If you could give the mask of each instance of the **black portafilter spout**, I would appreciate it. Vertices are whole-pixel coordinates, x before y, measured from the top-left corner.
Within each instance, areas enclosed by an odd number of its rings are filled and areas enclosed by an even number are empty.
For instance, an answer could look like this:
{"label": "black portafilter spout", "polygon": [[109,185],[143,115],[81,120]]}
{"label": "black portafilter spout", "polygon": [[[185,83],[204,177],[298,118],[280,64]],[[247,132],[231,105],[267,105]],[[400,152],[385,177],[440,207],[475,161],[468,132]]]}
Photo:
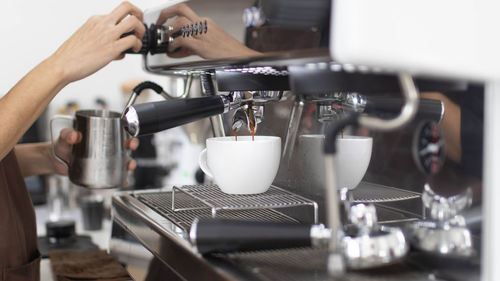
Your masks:
{"label": "black portafilter spout", "polygon": [[[383,118],[384,117],[392,118],[394,115],[398,115],[403,107],[405,100],[400,98],[382,97],[366,97],[366,106],[362,113],[372,114],[377,115]],[[444,106],[441,100],[425,99],[420,99],[419,102],[418,110],[415,117],[416,120],[427,120],[431,121],[440,122],[444,115]]]}
{"label": "black portafilter spout", "polygon": [[246,251],[268,250],[292,248],[305,247],[319,247],[327,243],[331,233],[322,225],[295,224],[289,223],[236,220],[213,218],[196,218],[192,225],[189,234],[191,243],[197,248],[198,252],[204,255],[218,253],[226,253]]}
{"label": "black portafilter spout", "polygon": [[122,118],[123,125],[126,131],[134,137],[158,132],[211,116],[224,113],[228,104],[224,96],[218,95],[196,98],[169,100],[165,101],[144,103],[127,107],[124,112]]}

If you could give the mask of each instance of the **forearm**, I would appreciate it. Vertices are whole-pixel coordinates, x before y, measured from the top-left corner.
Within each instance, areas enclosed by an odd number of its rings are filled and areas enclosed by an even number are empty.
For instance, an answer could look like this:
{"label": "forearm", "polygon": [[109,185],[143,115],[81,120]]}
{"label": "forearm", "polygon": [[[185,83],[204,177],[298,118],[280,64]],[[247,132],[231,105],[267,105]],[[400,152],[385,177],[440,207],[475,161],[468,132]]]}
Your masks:
{"label": "forearm", "polygon": [[42,142],[44,143],[39,143],[19,144],[15,146],[16,155],[23,177],[46,174],[52,174],[56,172],[50,153],[52,153],[51,146],[51,142]]}
{"label": "forearm", "polygon": [[[94,73],[115,59],[123,58],[123,51],[130,49],[137,51],[141,49],[142,44],[141,40],[145,32],[141,10],[125,1],[107,15],[101,16],[93,16],[84,24],[50,57],[38,65],[11,89],[0,101],[0,119],[2,123],[0,127],[0,160],[5,157],[31,125],[41,114],[49,103],[60,90],[65,87],[68,83],[82,79]],[[134,30],[134,35],[122,37],[121,35]]]}
{"label": "forearm", "polygon": [[21,137],[41,114],[53,98],[66,84],[62,68],[56,63],[49,58],[41,63],[32,70],[9,91],[4,97],[0,99],[0,119],[2,123],[0,127],[0,159],[3,159],[8,152],[13,148]]}

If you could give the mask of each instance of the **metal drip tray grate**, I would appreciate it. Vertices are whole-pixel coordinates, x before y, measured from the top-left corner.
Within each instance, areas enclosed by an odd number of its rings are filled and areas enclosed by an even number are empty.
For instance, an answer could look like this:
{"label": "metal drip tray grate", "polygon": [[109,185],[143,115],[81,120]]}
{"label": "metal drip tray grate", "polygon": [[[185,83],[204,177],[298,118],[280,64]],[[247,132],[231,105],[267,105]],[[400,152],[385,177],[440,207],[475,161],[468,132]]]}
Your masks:
{"label": "metal drip tray grate", "polygon": [[[180,187],[173,187],[172,194],[172,211],[183,211],[208,208],[210,209],[213,217],[217,216],[217,213],[222,210],[240,210],[263,209],[273,209],[297,207],[310,207],[315,224],[318,220],[318,207],[316,202],[296,194],[274,186],[271,186],[268,191],[258,194],[243,195],[239,194],[227,194],[223,192],[215,185],[188,185]],[[196,200],[188,200],[180,202],[176,197],[182,193],[191,197]]]}
{"label": "metal drip tray grate", "polygon": [[326,270],[327,266],[328,249],[299,248],[294,249],[274,250],[247,252],[242,252],[227,254],[226,255],[220,254],[219,258],[225,258],[237,263],[243,263],[252,266],[266,264],[267,266],[276,267],[289,268],[295,270]]}
{"label": "metal drip tray grate", "polygon": [[[198,217],[212,217],[211,209],[206,207],[202,208],[180,211],[172,211],[172,192],[149,192],[147,193],[136,193],[134,196],[140,201],[151,208],[158,213],[185,231],[188,231],[194,219]],[[254,209],[250,210],[222,210],[217,213],[217,217],[231,219],[245,220],[287,222],[298,223],[298,221],[272,209]],[[179,192],[176,195],[177,204],[184,206],[192,206],[197,204],[200,206],[201,203],[196,199],[184,193]]]}
{"label": "metal drip tray grate", "polygon": [[401,201],[406,200],[417,199],[421,199],[421,194],[414,192],[387,186],[371,183],[366,182],[362,182],[359,186],[351,191],[352,198],[351,202],[356,203],[379,203]]}
{"label": "metal drip tray grate", "polygon": [[[324,249],[299,248],[293,249],[233,253],[235,254],[218,255],[217,257],[224,260],[241,269],[250,272],[258,277],[259,280],[271,281],[329,281],[334,279],[327,273],[328,250]],[[429,273],[419,269],[414,269],[401,262],[397,262],[378,268],[355,271],[353,270],[347,271],[341,280],[371,281],[404,280],[428,280]]]}

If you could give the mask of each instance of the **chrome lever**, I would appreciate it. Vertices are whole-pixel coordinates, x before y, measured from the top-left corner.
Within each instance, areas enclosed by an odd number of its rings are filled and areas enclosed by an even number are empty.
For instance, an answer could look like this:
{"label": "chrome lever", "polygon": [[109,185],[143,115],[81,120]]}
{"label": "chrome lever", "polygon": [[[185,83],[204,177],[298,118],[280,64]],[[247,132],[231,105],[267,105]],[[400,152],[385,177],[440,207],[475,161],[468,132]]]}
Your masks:
{"label": "chrome lever", "polygon": [[448,220],[454,217],[458,213],[466,208],[470,207],[472,203],[472,190],[469,188],[463,192],[459,194],[450,197],[446,197],[438,195],[431,189],[430,185],[426,183],[424,187],[424,191],[422,195],[422,200],[424,207],[428,209],[430,213],[430,217],[435,220],[442,221]]}
{"label": "chrome lever", "polygon": [[425,184],[422,199],[424,207],[430,212],[431,219],[413,222],[408,224],[406,228],[409,235],[411,244],[416,248],[421,250],[443,256],[464,257],[469,257],[475,254],[471,232],[466,226],[465,218],[458,213],[463,210],[469,207],[472,202],[472,192],[470,188],[463,192],[457,195],[449,197],[440,196],[434,192],[428,184]]}

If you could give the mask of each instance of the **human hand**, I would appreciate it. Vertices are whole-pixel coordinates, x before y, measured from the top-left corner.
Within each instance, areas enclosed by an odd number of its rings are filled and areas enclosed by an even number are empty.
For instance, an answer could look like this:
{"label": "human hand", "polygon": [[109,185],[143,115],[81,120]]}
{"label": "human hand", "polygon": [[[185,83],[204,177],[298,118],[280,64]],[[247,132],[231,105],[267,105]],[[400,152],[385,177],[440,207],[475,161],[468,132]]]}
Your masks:
{"label": "human hand", "polygon": [[214,21],[209,18],[201,18],[185,4],[183,3],[162,10],[157,22],[158,25],[162,25],[170,19],[175,17],[170,24],[173,28],[173,33],[181,29],[182,26],[206,21],[207,25],[207,32],[193,37],[176,37],[173,41],[169,43],[168,56],[175,58],[185,57],[191,55],[198,55],[203,58],[208,59],[215,59],[237,57],[245,57],[262,55],[258,52],[250,49],[241,43],[217,25]]}
{"label": "human hand", "polygon": [[[72,35],[48,60],[52,62],[54,66],[62,72],[64,82],[68,83],[85,78],[105,66],[113,60],[120,59],[124,57],[123,51],[131,49],[137,52],[142,46],[142,38],[145,32],[145,28],[142,19],[142,11],[128,2],[123,2],[109,14],[105,15],[97,15],[93,16]],[[134,30],[136,32],[132,35],[120,38],[121,35]]]}
{"label": "human hand", "polygon": [[[72,149],[73,145],[78,143],[82,141],[82,136],[80,132],[67,128],[62,130],[58,139],[53,145],[53,152],[55,153],[50,152],[51,162],[54,168],[53,169],[57,174],[62,175],[68,175],[68,169],[66,164],[62,163],[62,161],[58,159],[54,156],[54,153],[64,161],[67,163],[69,163],[71,156]],[[136,150],[139,144],[138,138],[132,138],[127,140],[124,144],[125,149]],[[136,168],[136,164],[135,160],[131,159],[127,164],[127,170],[133,170]]]}

